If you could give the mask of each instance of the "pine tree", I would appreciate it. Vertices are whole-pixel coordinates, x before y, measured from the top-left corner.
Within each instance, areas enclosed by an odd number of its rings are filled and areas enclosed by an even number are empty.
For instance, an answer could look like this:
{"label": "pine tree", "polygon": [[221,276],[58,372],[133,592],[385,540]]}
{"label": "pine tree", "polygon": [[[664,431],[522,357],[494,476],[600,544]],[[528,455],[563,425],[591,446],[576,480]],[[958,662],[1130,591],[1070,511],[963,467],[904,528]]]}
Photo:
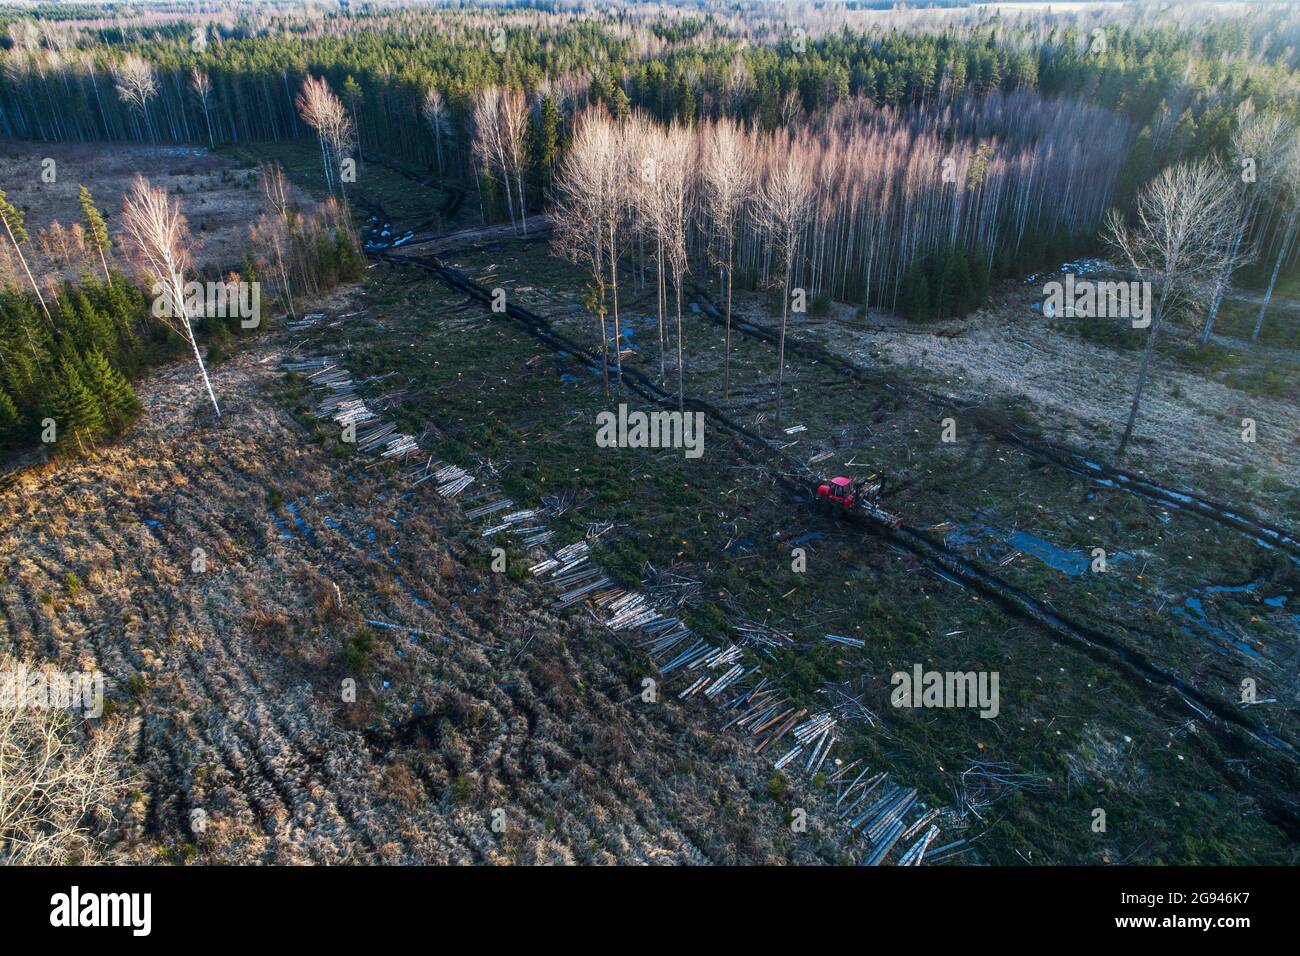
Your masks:
{"label": "pine tree", "polygon": [[678,77],[674,95],[675,105],[675,115],[683,124],[690,125],[695,122],[697,110],[696,99],[685,76]]}
{"label": "pine tree", "polygon": [[342,228],[336,231],[335,242],[335,256],[338,266],[339,280],[345,282],[356,281],[363,277],[366,267],[365,259],[358,250],[349,233]]}
{"label": "pine tree", "polygon": [[548,195],[559,146],[559,132],[561,117],[559,109],[554,100],[549,94],[542,94],[539,110],[540,118],[537,134],[534,139],[534,176],[540,196]]}

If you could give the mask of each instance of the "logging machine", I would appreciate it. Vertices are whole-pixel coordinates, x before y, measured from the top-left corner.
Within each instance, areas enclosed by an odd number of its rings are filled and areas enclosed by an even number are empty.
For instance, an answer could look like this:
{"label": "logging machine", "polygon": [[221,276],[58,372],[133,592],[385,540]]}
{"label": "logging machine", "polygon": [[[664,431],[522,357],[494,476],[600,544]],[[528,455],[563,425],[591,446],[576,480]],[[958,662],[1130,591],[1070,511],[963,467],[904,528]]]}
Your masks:
{"label": "logging machine", "polygon": [[857,481],[841,476],[835,477],[819,484],[816,491],[818,505],[830,508],[834,512],[861,512],[882,522],[894,529],[902,522],[900,517],[884,510],[878,504],[883,482],[878,476],[872,475]]}

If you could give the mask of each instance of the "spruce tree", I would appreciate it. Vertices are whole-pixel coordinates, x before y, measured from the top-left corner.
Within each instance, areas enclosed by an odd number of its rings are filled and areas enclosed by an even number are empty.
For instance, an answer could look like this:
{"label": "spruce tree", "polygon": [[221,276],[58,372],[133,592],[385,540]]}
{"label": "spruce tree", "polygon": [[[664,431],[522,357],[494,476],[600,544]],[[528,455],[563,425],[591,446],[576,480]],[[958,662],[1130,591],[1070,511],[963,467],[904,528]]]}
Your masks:
{"label": "spruce tree", "polygon": [[75,447],[84,453],[93,445],[94,441],[104,430],[104,420],[97,398],[84,383],[73,363],[65,359],[60,366],[61,381],[57,387],[53,401],[55,417],[58,427],[57,445],[64,450]]}
{"label": "spruce tree", "polygon": [[976,297],[974,282],[971,274],[968,256],[964,250],[957,249],[947,257],[947,267],[944,273],[943,300],[949,312],[955,316],[964,315],[974,308]]}
{"label": "spruce tree", "polygon": [[0,387],[0,447],[9,447],[19,443],[19,429],[21,420],[16,405],[4,389]]}
{"label": "spruce tree", "polygon": [[143,409],[125,376],[117,369],[98,351],[91,351],[85,356],[84,365],[86,383],[98,399],[105,425],[111,435],[118,435],[137,418]]}
{"label": "spruce tree", "polygon": [[914,263],[905,276],[902,291],[902,313],[905,318],[918,322],[928,320],[930,311],[929,283],[926,274],[919,264]]}
{"label": "spruce tree", "polygon": [[106,256],[110,247],[108,227],[103,216],[94,204],[92,196],[88,189],[83,185],[79,187],[78,200],[82,210],[88,236],[91,243],[99,254],[105,280],[109,279],[110,275],[106,260]]}

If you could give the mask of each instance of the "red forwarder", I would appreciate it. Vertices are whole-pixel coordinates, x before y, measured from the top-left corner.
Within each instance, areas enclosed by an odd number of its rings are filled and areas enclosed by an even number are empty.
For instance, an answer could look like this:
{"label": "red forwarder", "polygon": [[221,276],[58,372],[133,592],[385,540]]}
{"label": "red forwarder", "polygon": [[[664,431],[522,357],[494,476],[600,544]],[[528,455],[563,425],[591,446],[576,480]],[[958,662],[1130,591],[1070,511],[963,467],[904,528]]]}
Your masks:
{"label": "red forwarder", "polygon": [[819,506],[829,507],[834,513],[861,511],[894,529],[901,523],[901,518],[882,509],[878,503],[882,482],[874,475],[856,482],[847,477],[835,477],[818,485],[816,494]]}

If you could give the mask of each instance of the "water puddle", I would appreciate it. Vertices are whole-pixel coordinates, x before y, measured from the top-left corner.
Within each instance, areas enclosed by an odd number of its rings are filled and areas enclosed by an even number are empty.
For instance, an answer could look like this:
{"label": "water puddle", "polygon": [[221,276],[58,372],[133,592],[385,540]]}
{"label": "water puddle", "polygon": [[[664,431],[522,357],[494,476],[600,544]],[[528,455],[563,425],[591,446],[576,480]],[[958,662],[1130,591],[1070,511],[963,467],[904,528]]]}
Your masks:
{"label": "water puddle", "polygon": [[[956,551],[966,547],[974,550],[979,557],[996,562],[1002,561],[1014,550],[1030,556],[1070,577],[1077,577],[1089,573],[1093,559],[1090,553],[1064,549],[1037,535],[1023,531],[1005,532],[985,522],[983,515],[977,513],[972,516],[978,520],[968,523],[954,523],[955,527],[945,535],[945,544]],[[1121,551],[1107,557],[1108,563],[1114,564],[1127,559],[1128,555]]]}

